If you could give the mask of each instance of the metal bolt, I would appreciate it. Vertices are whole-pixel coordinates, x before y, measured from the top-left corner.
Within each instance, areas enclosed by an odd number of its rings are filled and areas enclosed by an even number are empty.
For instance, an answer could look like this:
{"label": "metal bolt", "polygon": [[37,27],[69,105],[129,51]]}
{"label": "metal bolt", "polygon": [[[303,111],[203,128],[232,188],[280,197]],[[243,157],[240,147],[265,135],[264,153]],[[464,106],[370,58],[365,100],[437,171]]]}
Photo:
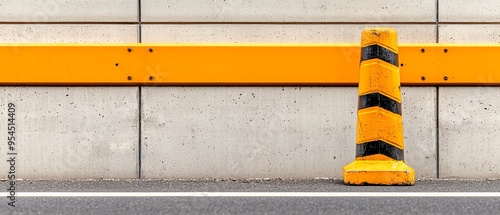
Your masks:
{"label": "metal bolt", "polygon": [[151,48],[149,48],[149,52],[153,52],[153,49]]}
{"label": "metal bolt", "polygon": [[150,81],[154,80],[154,78],[155,77],[151,76],[149,78]]}
{"label": "metal bolt", "polygon": [[446,76],[444,76],[444,80],[447,81],[448,79],[448,77]]}
{"label": "metal bolt", "polygon": [[128,52],[132,52],[132,49],[130,48],[127,49]]}
{"label": "metal bolt", "polygon": [[132,76],[128,76],[127,78],[128,80],[132,80]]}
{"label": "metal bolt", "polygon": [[425,49],[423,47],[421,50],[421,53],[425,53]]}
{"label": "metal bolt", "polygon": [[422,76],[421,79],[423,81],[427,80],[426,79],[425,76]]}
{"label": "metal bolt", "polygon": [[448,53],[448,49],[444,49],[444,53]]}

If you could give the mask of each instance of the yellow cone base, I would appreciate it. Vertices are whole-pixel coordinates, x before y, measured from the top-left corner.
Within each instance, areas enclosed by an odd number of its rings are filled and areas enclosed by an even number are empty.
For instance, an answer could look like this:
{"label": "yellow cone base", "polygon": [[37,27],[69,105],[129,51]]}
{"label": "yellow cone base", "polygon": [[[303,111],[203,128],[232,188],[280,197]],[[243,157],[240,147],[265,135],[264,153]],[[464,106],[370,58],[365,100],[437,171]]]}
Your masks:
{"label": "yellow cone base", "polygon": [[344,183],[348,185],[413,185],[415,180],[414,174],[414,170],[402,161],[384,161],[362,160],[355,160],[355,161],[347,165],[343,169],[343,175]]}

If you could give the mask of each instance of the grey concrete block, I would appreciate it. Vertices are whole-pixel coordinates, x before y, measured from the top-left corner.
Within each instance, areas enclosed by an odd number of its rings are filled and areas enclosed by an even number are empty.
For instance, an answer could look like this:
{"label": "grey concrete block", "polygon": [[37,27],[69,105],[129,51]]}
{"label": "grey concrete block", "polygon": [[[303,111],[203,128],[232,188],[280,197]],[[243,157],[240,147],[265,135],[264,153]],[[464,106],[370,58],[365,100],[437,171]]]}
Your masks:
{"label": "grey concrete block", "polygon": [[494,98],[500,93],[500,88],[496,87],[483,87],[440,87],[439,92],[439,138],[440,142],[439,149],[439,165],[440,177],[450,178],[500,178],[500,156],[498,153],[500,126],[500,100]]}
{"label": "grey concrete block", "polygon": [[189,43],[343,43],[360,43],[360,37],[363,29],[369,27],[393,27],[398,31],[399,43],[427,43],[436,41],[436,25],[396,25],[392,24],[364,25],[344,24],[340,25],[330,24],[254,24],[250,25],[242,24],[192,24],[188,25],[172,24],[143,24],[142,29],[142,42],[170,42]]}
{"label": "grey concrete block", "polygon": [[138,42],[138,29],[137,25],[89,24],[26,24],[20,25],[4,24],[0,24],[0,42],[5,43],[31,43],[35,42],[40,43],[128,43]]}
{"label": "grey concrete block", "polygon": [[454,22],[458,23],[463,22],[500,22],[500,1],[496,0],[483,0],[479,1],[457,0],[439,0],[439,22]]}
{"label": "grey concrete block", "polygon": [[[0,165],[0,169],[7,170],[7,125],[8,121],[7,106],[10,101],[16,105],[16,150],[18,154],[16,164],[17,178],[28,179],[61,179],[138,178],[139,139],[138,134],[138,87],[0,87],[0,137],[2,141],[0,147]],[[6,177],[6,171],[2,178]]]}
{"label": "grey concrete block", "polygon": [[68,1],[66,0],[2,0],[0,8],[0,20],[8,22],[23,22],[36,23],[59,22],[138,22],[138,2],[135,0],[115,0],[97,1],[75,0]]}
{"label": "grey concrete block", "polygon": [[[285,178],[341,177],[342,167],[355,159],[355,134],[357,103],[357,88],[353,87],[144,87],[142,93],[143,116],[142,129],[142,173],[145,178],[252,178],[258,177]],[[436,177],[435,149],[435,90],[431,86],[422,88],[403,88],[406,104],[404,108],[405,118],[404,122],[406,135],[408,163],[416,169],[418,177]]]}
{"label": "grey concrete block", "polygon": [[312,0],[256,0],[252,1],[236,0],[192,0],[174,1],[152,0],[142,0],[142,22],[371,22],[375,23],[386,22],[435,22],[436,18],[436,0],[427,0],[416,2],[409,0],[398,1],[396,0],[376,0],[368,2],[360,1],[340,0],[334,1]]}
{"label": "grey concrete block", "polygon": [[500,24],[476,24],[472,25],[470,24],[466,25],[454,24],[449,24],[447,25],[440,25],[439,30],[439,41],[443,43],[473,43],[477,44],[484,43],[500,43]]}
{"label": "grey concrete block", "polygon": [[437,130],[436,91],[436,87],[402,87],[403,105],[403,118],[405,149],[405,162],[414,169],[416,178],[437,178]]}

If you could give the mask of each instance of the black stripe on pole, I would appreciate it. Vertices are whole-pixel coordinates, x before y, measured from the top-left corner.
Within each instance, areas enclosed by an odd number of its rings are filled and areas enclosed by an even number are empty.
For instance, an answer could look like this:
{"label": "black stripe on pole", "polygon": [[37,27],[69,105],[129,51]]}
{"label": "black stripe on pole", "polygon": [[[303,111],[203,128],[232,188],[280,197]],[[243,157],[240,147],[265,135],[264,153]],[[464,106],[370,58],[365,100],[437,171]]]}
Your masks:
{"label": "black stripe on pole", "polygon": [[365,109],[363,108],[373,107],[377,106],[392,112],[396,114],[402,115],[402,110],[401,103],[398,102],[384,95],[377,92],[378,93],[373,93],[359,96],[358,106],[358,110]]}
{"label": "black stripe on pole", "polygon": [[367,47],[362,47],[361,54],[361,61],[363,61],[377,58],[391,64],[396,66],[397,67],[399,66],[398,59],[398,54],[392,51],[381,46],[374,44],[376,45],[365,46]]}
{"label": "black stripe on pole", "polygon": [[356,145],[356,157],[361,157],[378,154],[381,154],[391,158],[395,160],[404,160],[404,151],[392,145],[381,140],[376,140],[378,141],[374,141]]}

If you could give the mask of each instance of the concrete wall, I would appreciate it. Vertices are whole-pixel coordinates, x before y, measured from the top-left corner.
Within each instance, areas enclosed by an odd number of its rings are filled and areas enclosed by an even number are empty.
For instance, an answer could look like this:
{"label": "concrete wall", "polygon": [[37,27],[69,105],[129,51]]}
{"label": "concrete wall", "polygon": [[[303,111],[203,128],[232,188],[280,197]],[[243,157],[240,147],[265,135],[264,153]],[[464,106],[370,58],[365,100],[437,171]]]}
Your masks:
{"label": "concrete wall", "polygon": [[[17,107],[17,138],[18,153],[16,165],[17,177],[25,179],[108,178],[139,178],[139,106],[138,87],[0,87],[0,140],[7,140],[7,112],[6,104],[13,101]],[[0,3],[0,43],[135,43],[139,40],[138,11],[138,3],[134,0],[91,1],[31,0],[7,0]],[[0,143],[0,160],[7,160],[7,141]],[[0,168],[6,172],[0,178],[7,177],[8,162],[0,162]]]}
{"label": "concrete wall", "polygon": [[[341,167],[354,159],[355,139],[356,87],[162,87],[0,87],[0,122],[6,122],[5,105],[12,101],[19,105],[19,178],[172,178],[229,177],[237,178],[276,177],[311,178],[316,177],[341,177]],[[325,1],[313,0],[255,1],[235,0],[197,1],[191,0],[177,1],[141,0],[140,8],[138,0],[76,1],[48,0],[6,0],[0,6],[0,42],[79,43],[187,42],[192,43],[330,43],[359,42],[361,29],[371,26],[391,26],[398,30],[401,43],[500,43],[500,2],[491,0],[472,3],[465,0],[381,1]],[[496,139],[499,105],[495,100],[498,87],[403,87],[403,111],[406,161],[416,170],[417,177],[458,177],[473,178],[500,177],[496,147],[500,142]],[[6,144],[0,144],[0,159],[6,159]],[[1,161],[0,169],[7,169],[7,163]],[[0,132],[0,139],[6,139],[5,132]]]}
{"label": "concrete wall", "polygon": [[[16,110],[15,125],[16,151],[18,155],[16,159],[17,177],[24,178],[55,178],[59,179],[70,178],[134,178],[138,176],[138,160],[139,156],[138,135],[138,99],[137,88],[133,87],[0,87],[0,119],[2,123],[0,137],[3,141],[2,148],[2,160],[7,160],[6,153],[7,139],[8,135],[6,126],[9,118],[7,112],[8,103],[14,103]],[[1,162],[1,169],[8,170],[7,162]]]}
{"label": "concrete wall", "polygon": [[[353,87],[147,87],[142,90],[143,119],[142,154],[143,176],[147,178],[228,178],[251,177],[270,178],[283,177],[288,178],[339,177],[343,166],[352,161],[355,155],[355,136],[357,101],[357,88]],[[406,101],[404,108],[408,163],[415,167],[419,177],[433,177],[436,173],[436,132],[435,89],[431,87],[410,88],[406,87],[403,91]]]}
{"label": "concrete wall", "polygon": [[[500,120],[498,99],[496,95],[499,91],[500,87],[489,87],[480,86],[476,87],[439,87],[438,105],[439,111],[439,177],[474,178],[500,178],[500,160],[497,148],[500,144],[500,140],[497,138],[498,126]],[[439,21],[446,23],[439,25],[438,41],[444,43],[500,43],[500,1],[488,0],[479,2],[448,0],[439,0]],[[491,76],[477,78],[486,82]]]}

